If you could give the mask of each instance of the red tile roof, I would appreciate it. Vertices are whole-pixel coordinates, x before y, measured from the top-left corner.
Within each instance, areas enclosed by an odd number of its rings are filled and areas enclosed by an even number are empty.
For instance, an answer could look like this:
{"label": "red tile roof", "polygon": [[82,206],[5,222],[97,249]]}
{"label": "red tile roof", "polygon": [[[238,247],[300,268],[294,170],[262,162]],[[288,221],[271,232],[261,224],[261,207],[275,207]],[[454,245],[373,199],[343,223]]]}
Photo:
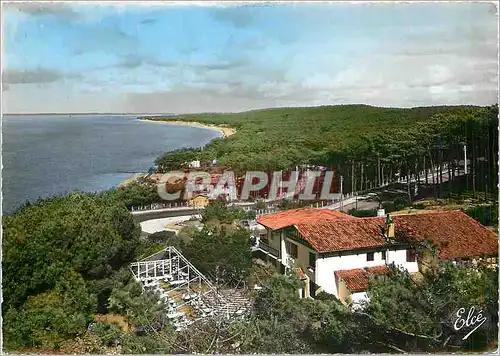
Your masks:
{"label": "red tile roof", "polygon": [[[408,241],[422,242],[430,239],[439,248],[439,258],[447,260],[498,254],[498,235],[461,211],[430,211],[425,213],[413,214],[395,215],[391,217],[394,224],[396,239],[401,242]],[[340,219],[327,221],[296,223],[296,227],[305,240],[319,253],[343,251],[361,248],[379,247],[389,245],[384,235],[385,223],[385,218],[362,218],[358,219]]]}
{"label": "red tile roof", "polygon": [[[356,218],[340,212],[328,209],[303,208],[299,209],[288,210],[259,217],[257,222],[269,229],[277,230],[290,226],[295,226],[304,239],[319,253],[344,251],[365,248],[383,247],[389,244],[383,233],[386,227],[385,218]],[[422,242],[428,240],[439,247],[439,258],[447,260],[498,254],[498,237],[496,233],[488,229],[462,211],[454,210],[445,211],[431,211],[415,214],[391,215],[394,224],[396,239],[401,242],[408,241]]]}
{"label": "red tile roof", "polygon": [[295,226],[306,241],[311,245],[313,249],[320,253],[352,250],[362,248],[378,247],[390,244],[384,236],[385,218],[363,218],[361,219],[347,219],[325,220],[313,223],[308,222],[295,224]]}
{"label": "red tile roof", "polygon": [[389,268],[384,265],[382,266],[378,266],[361,269],[341,270],[335,271],[335,275],[343,281],[347,288],[352,292],[364,291],[368,289],[369,283],[369,278],[373,276],[383,275],[389,273]]}
{"label": "red tile roof", "polygon": [[270,229],[275,230],[280,229],[300,223],[306,223],[304,222],[315,223],[324,220],[331,220],[348,219],[353,220],[357,218],[341,212],[329,209],[307,208],[297,209],[287,210],[275,213],[260,216],[257,220],[258,223]]}
{"label": "red tile roof", "polygon": [[421,241],[430,240],[439,247],[439,259],[450,260],[458,258],[464,258],[498,254],[498,235],[461,211],[456,210],[454,211],[439,211],[417,214],[393,215],[392,219],[395,225],[396,235],[397,239],[407,238],[413,241]]}

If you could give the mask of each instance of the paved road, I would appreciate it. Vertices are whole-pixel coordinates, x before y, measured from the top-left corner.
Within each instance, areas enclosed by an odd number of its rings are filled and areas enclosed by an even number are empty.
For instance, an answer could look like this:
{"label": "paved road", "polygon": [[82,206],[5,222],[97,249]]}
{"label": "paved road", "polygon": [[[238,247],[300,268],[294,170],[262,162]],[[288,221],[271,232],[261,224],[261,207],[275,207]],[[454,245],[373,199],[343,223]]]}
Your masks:
{"label": "paved road", "polygon": [[[155,219],[144,221],[140,223],[142,231],[146,232],[151,234],[156,232],[169,230],[170,231],[175,231],[174,229],[170,229],[166,227],[166,225],[180,222],[187,221],[193,217],[193,215],[187,215],[185,216],[169,217],[165,218]],[[196,215],[197,218],[201,218],[202,216]]]}
{"label": "paved road", "polygon": [[358,199],[357,205],[356,203],[344,204],[343,207],[338,209],[344,212],[347,212],[352,209],[364,210],[368,210],[377,209],[379,205],[380,204],[376,201],[366,200],[362,200]]}
{"label": "paved road", "polygon": [[[377,202],[370,202],[366,200],[371,197],[368,194],[358,195],[357,199],[356,196],[345,199],[341,202],[340,201],[324,207],[329,209],[347,211],[356,207],[356,199],[358,202],[358,209],[371,209],[379,207]],[[443,167],[443,171],[442,178],[443,182],[447,182],[450,179],[447,168]],[[430,185],[434,176],[437,183],[438,172],[434,173],[428,173],[428,179]],[[394,182],[390,183],[391,184],[407,184],[407,180],[402,179],[398,182]],[[420,184],[425,182],[425,175],[419,179]],[[410,183],[416,182],[416,178],[410,179]],[[383,188],[389,185],[389,184],[387,184],[375,189]],[[462,175],[464,174],[463,170],[456,175]]]}
{"label": "paved road", "polygon": [[[136,222],[141,222],[153,219],[176,217],[187,216],[191,216],[199,213],[203,208],[199,208],[195,209],[191,207],[182,206],[184,207],[179,207],[159,209],[140,211],[133,211],[132,213]],[[329,209],[346,211],[356,207],[356,197],[351,197],[343,200],[342,204],[340,201],[330,205],[324,206],[324,208],[329,208]],[[379,205],[365,200],[370,197],[366,194],[358,196],[358,209],[371,209],[375,208]],[[443,182],[449,181],[448,172],[446,168],[443,168]],[[242,206],[254,205],[250,202],[242,202],[240,203],[233,203],[233,205],[244,207]],[[428,176],[429,183],[432,183],[432,176],[437,177],[439,173],[430,173]],[[402,184],[406,184],[405,179],[398,182],[392,182],[391,184],[399,183]],[[419,179],[421,183],[425,182],[425,175]],[[388,184],[378,187],[381,188],[388,186]],[[411,179],[412,183],[416,181],[415,179]],[[458,175],[464,175],[463,171]],[[341,210],[341,205],[343,206]]]}

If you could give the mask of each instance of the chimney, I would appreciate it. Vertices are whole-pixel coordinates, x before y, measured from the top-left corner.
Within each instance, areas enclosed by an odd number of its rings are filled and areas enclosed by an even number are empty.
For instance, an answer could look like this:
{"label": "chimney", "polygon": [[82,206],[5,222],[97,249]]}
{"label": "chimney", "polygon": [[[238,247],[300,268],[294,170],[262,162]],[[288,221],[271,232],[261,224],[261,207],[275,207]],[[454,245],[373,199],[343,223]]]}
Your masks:
{"label": "chimney", "polygon": [[395,235],[395,228],[392,219],[389,214],[388,214],[386,218],[386,237],[390,239],[390,240],[394,239]]}
{"label": "chimney", "polygon": [[378,209],[377,213],[377,217],[384,217],[386,216],[385,211],[385,209],[381,208],[382,209]]}

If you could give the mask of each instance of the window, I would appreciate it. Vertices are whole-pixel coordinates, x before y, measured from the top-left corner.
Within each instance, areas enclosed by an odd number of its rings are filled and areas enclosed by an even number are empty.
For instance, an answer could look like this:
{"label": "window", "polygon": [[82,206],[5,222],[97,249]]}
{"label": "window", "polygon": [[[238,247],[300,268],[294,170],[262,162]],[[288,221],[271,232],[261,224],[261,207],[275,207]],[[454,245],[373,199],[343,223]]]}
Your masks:
{"label": "window", "polygon": [[314,269],[316,265],[316,254],[311,252],[309,254],[309,267],[313,268]]}
{"label": "window", "polygon": [[367,261],[374,261],[374,252],[370,252],[368,253],[367,254]]}
{"label": "window", "polygon": [[291,256],[291,257],[296,259],[298,256],[298,250],[297,245],[294,244],[289,242],[289,253]]}
{"label": "window", "polygon": [[383,251],[381,252],[382,260],[386,260],[386,251]]}
{"label": "window", "polygon": [[407,258],[406,257],[407,262],[415,262],[416,259],[415,250],[411,249],[407,249],[409,250],[406,250],[406,254]]}

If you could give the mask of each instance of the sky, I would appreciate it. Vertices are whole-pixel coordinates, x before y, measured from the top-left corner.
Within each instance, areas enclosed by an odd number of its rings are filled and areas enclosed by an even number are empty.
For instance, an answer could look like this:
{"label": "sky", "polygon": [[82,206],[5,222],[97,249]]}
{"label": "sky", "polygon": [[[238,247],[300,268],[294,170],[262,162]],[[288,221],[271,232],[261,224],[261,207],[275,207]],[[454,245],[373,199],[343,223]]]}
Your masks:
{"label": "sky", "polygon": [[270,107],[357,104],[391,107],[406,107],[461,104],[490,105],[498,102],[498,10],[492,3],[335,3],[225,4],[225,5],[110,3],[3,3],[2,109],[4,113],[106,112],[121,113],[164,113],[235,112]]}

